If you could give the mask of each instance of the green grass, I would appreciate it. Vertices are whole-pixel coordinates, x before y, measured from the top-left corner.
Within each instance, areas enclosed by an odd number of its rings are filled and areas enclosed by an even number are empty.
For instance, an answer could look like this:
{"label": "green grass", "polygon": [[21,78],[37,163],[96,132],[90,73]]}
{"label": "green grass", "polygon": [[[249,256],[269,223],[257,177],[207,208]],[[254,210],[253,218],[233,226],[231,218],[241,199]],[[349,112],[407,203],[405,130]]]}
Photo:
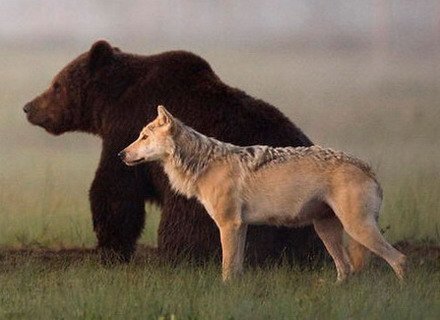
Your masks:
{"label": "green grass", "polygon": [[339,286],[334,284],[335,277],[334,270],[329,267],[304,272],[284,265],[268,269],[247,270],[242,280],[226,285],[220,282],[218,266],[209,264],[201,268],[185,264],[173,267],[155,260],[111,268],[104,268],[92,259],[84,259],[73,262],[63,260],[43,261],[33,256],[3,256],[0,265],[0,280],[2,284],[0,294],[0,318],[65,319],[159,319],[163,317],[169,320],[173,314],[176,319],[383,319],[436,319],[440,310],[440,292],[437,287],[440,280],[439,264],[427,264],[413,268],[405,285],[399,283],[388,267],[382,265],[372,268],[345,284]]}
{"label": "green grass", "polygon": [[[0,48],[0,151],[0,319],[119,319],[436,319],[440,313],[440,260],[438,251],[409,251],[410,271],[406,283],[400,284],[384,261],[375,260],[366,271],[342,286],[335,286],[335,270],[330,264],[310,271],[284,265],[260,269],[246,269],[244,278],[229,285],[222,284],[219,277],[219,266],[214,263],[198,266],[183,264],[172,266],[152,256],[139,255],[130,265],[103,268],[92,254],[80,253],[73,256],[57,250],[74,247],[89,248],[95,244],[88,201],[88,191],[99,157],[101,146],[97,138],[81,134],[68,134],[56,138],[27,123],[21,109],[24,103],[43,90],[57,70],[72,58],[72,52],[86,49],[21,52]],[[306,55],[277,52],[222,51],[203,48],[197,51],[207,58],[225,81],[278,106],[302,128],[317,143],[342,149],[369,161],[377,171],[385,196],[380,222],[387,238],[392,242],[407,241],[421,245],[428,244],[439,247],[440,242],[440,135],[440,89],[440,80],[433,66],[440,65],[440,56],[428,60],[394,58],[380,64],[366,54],[344,55]],[[160,216],[158,208],[147,206],[147,222],[140,243],[156,246],[156,232]],[[150,52],[151,48],[137,48],[139,52]]]}

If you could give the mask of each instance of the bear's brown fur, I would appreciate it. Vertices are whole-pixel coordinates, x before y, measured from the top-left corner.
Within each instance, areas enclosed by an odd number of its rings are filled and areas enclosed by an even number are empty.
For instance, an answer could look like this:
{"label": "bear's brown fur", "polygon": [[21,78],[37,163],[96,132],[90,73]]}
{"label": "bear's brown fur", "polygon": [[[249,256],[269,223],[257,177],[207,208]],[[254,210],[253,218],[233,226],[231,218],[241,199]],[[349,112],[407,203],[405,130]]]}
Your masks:
{"label": "bear's brown fur", "polygon": [[[103,140],[101,158],[90,191],[90,198],[94,229],[104,258],[113,257],[128,261],[134,252],[137,240],[144,226],[145,214],[144,201],[153,201],[160,205],[162,212],[159,229],[158,244],[160,252],[173,259],[182,255],[193,258],[203,259],[219,255],[220,248],[218,232],[211,219],[196,201],[189,201],[171,191],[166,178],[157,163],[128,168],[118,158],[116,154],[137,137],[143,126],[155,117],[157,104],[165,104],[172,113],[190,126],[203,133],[237,145],[308,146],[312,142],[276,108],[241,91],[228,86],[219,79],[205,60],[189,52],[175,51],[146,56],[125,53],[103,41],[97,41],[89,51],[82,54],[66,66],[54,79],[50,87],[24,107],[29,121],[56,135],[69,131],[80,131],[99,135]],[[295,257],[303,261],[325,250],[311,227],[295,229],[255,226],[248,230],[247,258],[256,261],[278,258],[284,254],[288,258]]]}

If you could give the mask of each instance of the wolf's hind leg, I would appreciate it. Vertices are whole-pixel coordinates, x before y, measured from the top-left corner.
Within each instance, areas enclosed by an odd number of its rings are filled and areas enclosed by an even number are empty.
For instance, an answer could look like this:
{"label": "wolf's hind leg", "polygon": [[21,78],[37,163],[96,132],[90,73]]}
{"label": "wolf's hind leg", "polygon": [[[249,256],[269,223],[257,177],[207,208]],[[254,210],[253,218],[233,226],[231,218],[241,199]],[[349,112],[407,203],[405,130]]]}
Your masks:
{"label": "wolf's hind leg", "polygon": [[337,271],[337,282],[341,282],[346,279],[349,274],[350,274],[352,269],[350,261],[343,245],[343,233],[344,235],[343,227],[340,221],[335,216],[330,218],[322,219],[313,221],[314,227],[318,235],[323,242],[327,250],[332,257],[334,261]]}
{"label": "wolf's hind leg", "polygon": [[327,201],[341,222],[345,231],[356,241],[387,261],[394,271],[399,279],[403,279],[406,259],[405,255],[394,248],[384,239],[378,227],[377,219],[381,204],[382,198],[377,184],[353,185],[335,190],[332,197]]}
{"label": "wolf's hind leg", "polygon": [[352,272],[355,273],[359,272],[365,267],[368,262],[370,255],[370,251],[364,246],[354,239],[349,235],[345,231],[345,239],[347,251],[349,256],[352,267]]}
{"label": "wolf's hind leg", "polygon": [[395,272],[398,278],[402,280],[405,272],[406,256],[397,250],[386,241],[379,230],[374,219],[366,219],[358,221],[350,221],[350,224],[344,226],[345,230],[351,237],[388,262]]}

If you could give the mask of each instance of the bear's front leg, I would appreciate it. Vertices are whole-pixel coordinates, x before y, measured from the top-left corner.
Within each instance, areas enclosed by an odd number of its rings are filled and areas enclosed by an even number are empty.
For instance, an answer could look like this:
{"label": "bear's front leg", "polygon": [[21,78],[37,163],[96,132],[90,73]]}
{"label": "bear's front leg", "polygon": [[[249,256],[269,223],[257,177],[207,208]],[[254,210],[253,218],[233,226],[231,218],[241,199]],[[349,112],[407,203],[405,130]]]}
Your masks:
{"label": "bear's front leg", "polygon": [[89,195],[90,199],[94,230],[98,240],[98,249],[103,263],[125,262],[129,262],[135,250],[136,244],[144,226],[145,218],[144,198],[143,197],[140,182],[136,171],[140,168],[127,168],[116,159],[112,161],[101,162],[91,187]]}

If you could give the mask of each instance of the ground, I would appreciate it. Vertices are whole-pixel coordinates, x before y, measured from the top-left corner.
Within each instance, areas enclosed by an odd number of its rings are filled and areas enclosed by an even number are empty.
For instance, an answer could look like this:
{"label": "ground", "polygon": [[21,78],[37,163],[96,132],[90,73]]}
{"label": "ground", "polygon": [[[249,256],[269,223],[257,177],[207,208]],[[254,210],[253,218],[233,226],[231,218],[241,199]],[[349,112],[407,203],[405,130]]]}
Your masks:
{"label": "ground", "polygon": [[399,283],[389,267],[378,259],[374,259],[366,271],[342,285],[335,285],[335,269],[330,265],[309,270],[300,270],[284,265],[268,269],[247,270],[243,279],[227,286],[221,282],[219,265],[211,264],[199,267],[184,264],[171,266],[158,260],[151,248],[141,247],[134,262],[128,265],[111,268],[104,268],[92,251],[84,249],[46,250],[3,250],[0,256],[0,317],[7,319],[31,318],[36,319],[58,318],[75,319],[174,319],[201,319],[387,319],[435,319],[440,312],[438,284],[440,280],[440,248],[404,244],[398,247],[410,257],[410,270],[406,283]]}
{"label": "ground", "polygon": [[[219,266],[211,263],[201,267],[182,264],[172,267],[157,259],[155,251],[158,210],[147,218],[147,223],[135,261],[129,265],[110,268],[102,267],[91,249],[96,241],[91,226],[87,193],[99,156],[99,139],[77,133],[56,138],[28,124],[21,110],[27,99],[42,91],[56,72],[77,53],[84,51],[86,46],[72,50],[35,51],[31,54],[0,48],[0,65],[2,84],[0,91],[0,281],[0,318],[13,319],[31,318],[100,319],[112,318],[185,319],[281,319],[286,318],[351,319],[435,319],[440,313],[440,218],[440,131],[439,120],[440,82],[435,66],[440,65],[440,58],[392,57],[385,63],[378,63],[373,56],[358,54],[332,54],[318,55],[260,51],[229,51],[190,48],[212,63],[213,67],[225,81],[278,106],[317,143],[346,151],[368,161],[378,173],[385,195],[380,224],[387,238],[411,258],[407,282],[400,284],[384,261],[375,258],[364,273],[341,286],[334,285],[336,274],[332,265],[318,266],[308,271],[285,265],[246,271],[243,279],[229,286],[221,284]],[[153,53],[149,47],[133,49],[138,52]]]}

